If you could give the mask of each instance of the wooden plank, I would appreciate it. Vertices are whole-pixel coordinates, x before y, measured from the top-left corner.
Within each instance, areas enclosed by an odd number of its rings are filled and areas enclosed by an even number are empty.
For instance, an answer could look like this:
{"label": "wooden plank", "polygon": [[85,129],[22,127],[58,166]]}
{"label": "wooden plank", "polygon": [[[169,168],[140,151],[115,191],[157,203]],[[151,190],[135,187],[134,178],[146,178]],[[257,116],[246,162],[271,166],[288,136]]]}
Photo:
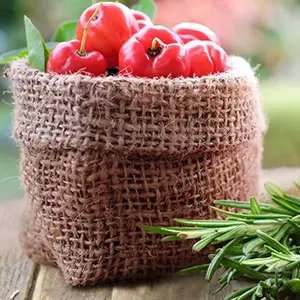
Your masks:
{"label": "wooden plank", "polygon": [[1,205],[0,208],[0,300],[7,300],[11,299],[18,300],[25,300],[29,294],[35,274],[35,265],[22,254],[18,242],[18,231],[22,206],[19,201],[13,201]]}
{"label": "wooden plank", "polygon": [[[5,251],[0,253],[0,299],[7,300],[11,299],[18,300],[25,300],[30,292],[30,291],[35,274],[35,268],[34,264],[23,256],[20,251],[16,250],[17,251]],[[14,294],[16,296],[13,298]]]}
{"label": "wooden plank", "polygon": [[12,249],[19,249],[18,236],[19,238],[19,230],[21,226],[21,219],[22,213],[24,206],[24,201],[16,200],[12,201],[1,203],[0,208],[0,248],[1,252],[5,251],[9,251]]}
{"label": "wooden plank", "polygon": [[112,292],[112,287],[108,285],[99,287],[85,288],[73,288],[66,286],[61,275],[57,269],[52,267],[41,266],[35,285],[35,287],[32,296],[29,300],[94,300],[110,300]]}
{"label": "wooden plank", "polygon": [[234,282],[231,287],[224,290],[216,295],[212,295],[217,286],[216,280],[209,284],[207,282],[202,274],[197,274],[192,276],[175,276],[150,283],[144,284],[119,285],[113,289],[112,298],[111,300],[183,300],[187,299],[200,300],[217,300],[222,299],[236,288],[248,285],[243,282]]}
{"label": "wooden plank", "polygon": [[41,266],[38,277],[36,281],[34,291],[32,295],[28,300],[54,300],[58,299],[71,300],[79,300],[83,299],[88,300],[166,300],[181,300],[185,299],[214,300],[222,299],[226,295],[235,289],[247,285],[243,282],[235,282],[231,287],[216,295],[211,295],[216,287],[216,283],[207,284],[207,283],[202,275],[186,276],[174,276],[146,283],[124,284],[117,285],[113,288],[107,285],[89,288],[72,288],[65,285],[59,271],[55,268]]}

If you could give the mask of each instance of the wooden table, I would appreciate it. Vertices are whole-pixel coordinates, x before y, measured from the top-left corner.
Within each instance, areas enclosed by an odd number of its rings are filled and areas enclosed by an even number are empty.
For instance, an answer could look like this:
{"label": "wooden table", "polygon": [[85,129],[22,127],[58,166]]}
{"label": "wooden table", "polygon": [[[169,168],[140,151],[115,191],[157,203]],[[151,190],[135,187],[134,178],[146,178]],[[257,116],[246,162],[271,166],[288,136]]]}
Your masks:
{"label": "wooden table", "polygon": [[[41,266],[33,263],[23,256],[18,245],[18,233],[23,202],[21,201],[11,201],[0,205],[0,300],[83,300],[174,300],[178,299],[211,300],[223,299],[226,294],[235,288],[240,287],[245,283],[237,282],[229,289],[216,295],[211,294],[216,282],[208,284],[204,279],[202,275],[186,276],[174,276],[155,281],[147,282],[141,282],[134,284],[104,285],[92,288],[78,289],[70,288],[65,285],[61,276],[57,269],[50,267]],[[280,169],[268,170],[263,172],[263,181],[272,181],[283,186],[285,189],[291,187],[293,180],[300,179],[300,168],[294,169],[286,169]]]}

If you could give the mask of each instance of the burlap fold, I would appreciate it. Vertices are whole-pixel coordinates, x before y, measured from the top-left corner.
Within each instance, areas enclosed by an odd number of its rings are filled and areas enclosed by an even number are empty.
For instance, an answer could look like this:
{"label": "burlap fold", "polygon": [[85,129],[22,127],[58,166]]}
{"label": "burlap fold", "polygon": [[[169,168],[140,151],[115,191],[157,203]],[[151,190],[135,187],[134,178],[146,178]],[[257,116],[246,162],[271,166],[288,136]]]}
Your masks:
{"label": "burlap fold", "polygon": [[234,68],[230,72],[201,78],[177,79],[149,79],[120,77],[92,78],[80,75],[59,76],[40,72],[28,67],[25,61],[13,62],[9,73],[15,101],[14,122],[14,136],[20,147],[22,176],[26,194],[26,205],[22,242],[27,253],[34,261],[58,266],[68,284],[76,286],[123,279],[159,276],[204,261],[208,250],[197,254],[191,252],[191,241],[161,243],[160,236],[143,233],[139,225],[171,225],[173,217],[206,219],[216,217],[210,206],[213,200],[221,198],[244,199],[257,193],[261,160],[263,121],[257,91],[257,81],[249,65],[241,58],[232,58]]}

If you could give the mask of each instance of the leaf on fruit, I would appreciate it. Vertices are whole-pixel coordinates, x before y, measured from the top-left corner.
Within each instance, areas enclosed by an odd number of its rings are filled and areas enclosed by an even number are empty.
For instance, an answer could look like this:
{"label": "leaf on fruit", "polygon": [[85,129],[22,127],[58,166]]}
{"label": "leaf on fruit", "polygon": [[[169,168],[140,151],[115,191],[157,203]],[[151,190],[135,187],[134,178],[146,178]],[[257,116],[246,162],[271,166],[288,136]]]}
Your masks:
{"label": "leaf on fruit", "polygon": [[70,20],[72,21],[67,21],[59,25],[54,34],[52,40],[55,42],[63,42],[72,40],[76,38],[76,33],[75,35],[77,25],[77,21],[75,20]]}
{"label": "leaf on fruit", "polygon": [[47,61],[49,53],[48,49],[38,29],[36,28],[28,17],[24,16],[25,27],[27,44],[29,65],[32,67],[37,69],[41,71],[45,71]]}
{"label": "leaf on fruit", "polygon": [[155,0],[139,0],[138,3],[134,4],[131,8],[142,12],[149,16],[153,21],[156,11],[156,5],[154,1]]}

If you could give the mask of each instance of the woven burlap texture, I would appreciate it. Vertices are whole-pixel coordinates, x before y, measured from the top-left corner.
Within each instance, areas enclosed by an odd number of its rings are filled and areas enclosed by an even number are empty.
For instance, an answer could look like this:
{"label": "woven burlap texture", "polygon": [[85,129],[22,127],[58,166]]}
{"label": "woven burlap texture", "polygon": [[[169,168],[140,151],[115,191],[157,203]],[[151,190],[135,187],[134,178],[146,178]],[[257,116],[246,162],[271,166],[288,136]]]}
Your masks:
{"label": "woven burlap texture", "polygon": [[197,254],[191,252],[191,241],[161,242],[161,236],[147,234],[140,229],[140,225],[171,225],[174,217],[208,219],[216,216],[210,207],[215,198],[244,199],[256,194],[261,164],[263,121],[257,90],[257,81],[249,65],[241,58],[232,58],[233,70],[226,73],[201,78],[175,79],[166,78],[152,79],[117,77],[95,78],[79,75],[63,76],[43,73],[28,67],[24,60],[13,62],[9,72],[15,102],[14,117],[14,136],[20,148],[22,177],[26,196],[26,210],[24,214],[24,227],[21,240],[27,254],[36,262],[57,265],[68,284],[78,286],[116,280],[160,276],[205,260],[209,249]]}

